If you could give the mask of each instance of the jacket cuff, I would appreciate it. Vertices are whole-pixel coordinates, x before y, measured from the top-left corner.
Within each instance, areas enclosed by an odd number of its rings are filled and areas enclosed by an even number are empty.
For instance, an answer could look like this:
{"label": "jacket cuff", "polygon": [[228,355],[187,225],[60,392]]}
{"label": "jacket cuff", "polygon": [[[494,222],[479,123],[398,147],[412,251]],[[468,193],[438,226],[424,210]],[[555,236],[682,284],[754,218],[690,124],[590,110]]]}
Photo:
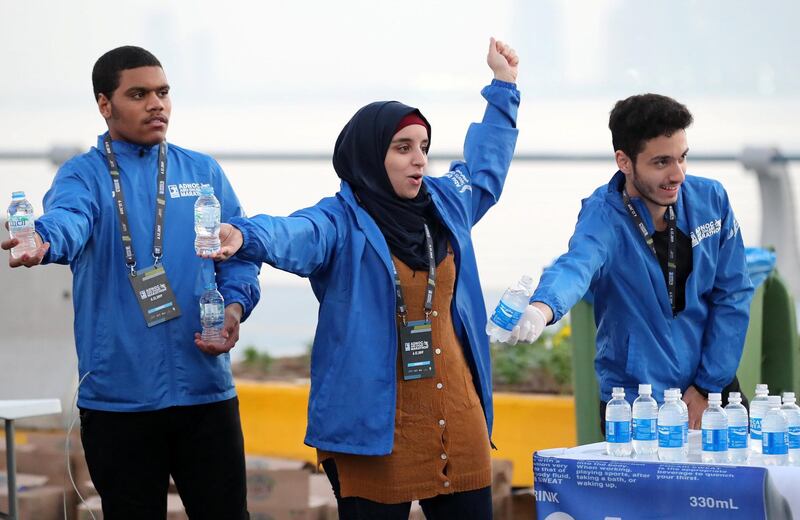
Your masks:
{"label": "jacket cuff", "polygon": [[512,90],[517,90],[517,86],[516,83],[513,83],[500,80],[496,79],[492,79],[491,84],[492,86],[496,86],[506,88]]}

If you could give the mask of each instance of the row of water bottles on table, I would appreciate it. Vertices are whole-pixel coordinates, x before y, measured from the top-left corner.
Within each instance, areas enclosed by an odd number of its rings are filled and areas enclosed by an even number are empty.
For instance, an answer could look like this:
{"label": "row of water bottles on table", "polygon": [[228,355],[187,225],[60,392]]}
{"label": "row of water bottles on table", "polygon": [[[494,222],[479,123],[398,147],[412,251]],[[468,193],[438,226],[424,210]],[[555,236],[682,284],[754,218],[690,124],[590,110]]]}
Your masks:
{"label": "row of water bottles on table", "polygon": [[[221,207],[212,187],[206,184],[201,186],[199,195],[194,206],[195,249],[197,254],[213,254],[220,250],[220,237]],[[20,258],[25,254],[34,254],[37,248],[35,237],[35,220],[33,207],[27,199],[24,191],[14,191],[7,212],[7,219],[10,238],[18,238],[19,244],[10,250],[13,258]],[[200,299],[200,309],[203,341],[214,343],[224,342],[221,334],[224,322],[224,299],[217,289],[214,282],[205,285],[205,290]]]}
{"label": "row of water bottles on table", "polygon": [[[782,403],[779,395],[768,396],[768,386],[760,383],[756,388],[756,396],[751,403],[749,421],[747,409],[741,404],[741,395],[737,392],[730,392],[727,406],[723,408],[720,393],[708,393],[708,408],[704,411],[701,422],[701,460],[706,463],[747,463],[752,452],[759,454],[764,465],[800,465],[800,411],[793,392],[784,392]],[[660,408],[652,396],[651,384],[639,384],[639,395],[631,406],[625,399],[624,388],[615,387],[606,408],[606,447],[608,455],[620,457],[634,456],[641,457],[656,456],[663,461],[686,461],[689,457],[688,428],[688,408],[681,398],[681,390],[674,388],[664,391],[665,402]]]}

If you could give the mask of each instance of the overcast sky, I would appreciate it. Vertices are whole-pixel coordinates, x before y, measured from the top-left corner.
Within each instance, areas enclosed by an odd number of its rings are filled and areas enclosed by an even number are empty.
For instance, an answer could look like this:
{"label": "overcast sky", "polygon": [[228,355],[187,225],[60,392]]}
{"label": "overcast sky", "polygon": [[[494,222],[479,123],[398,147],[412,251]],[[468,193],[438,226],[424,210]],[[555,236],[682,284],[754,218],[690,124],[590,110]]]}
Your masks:
{"label": "overcast sky", "polygon": [[[303,148],[331,142],[349,114],[372,99],[397,98],[438,111],[474,101],[476,92],[489,76],[483,59],[490,34],[512,42],[522,58],[520,87],[526,98],[522,118],[529,117],[542,134],[521,143],[523,149],[536,149],[536,140],[550,147],[569,146],[549,138],[552,132],[542,126],[543,116],[556,120],[561,112],[571,125],[588,118],[592,140],[606,132],[603,119],[614,100],[646,90],[669,94],[745,133],[749,123],[733,114],[714,115],[708,104],[731,99],[742,101],[744,113],[770,125],[754,132],[791,147],[797,143],[784,128],[794,127],[800,81],[800,33],[796,26],[800,11],[797,1],[689,0],[642,2],[635,0],[450,0],[364,1],[354,0],[277,2],[232,0],[105,2],[85,0],[62,2],[16,2],[0,0],[0,45],[3,50],[3,79],[0,83],[1,139],[3,146],[32,146],[51,127],[66,139],[74,132],[86,143],[85,129],[99,124],[90,86],[91,66],[102,53],[118,45],[137,44],[150,50],[161,59],[173,88],[174,106],[192,127],[202,118],[214,118],[213,141],[229,148],[244,143],[251,147],[259,142],[248,137],[257,122],[248,120],[248,114],[286,128],[293,126],[292,113],[307,120],[319,113],[319,124],[302,123],[308,142],[289,132],[278,133],[276,146]],[[602,104],[602,113],[581,113],[587,99]],[[542,104],[544,115],[527,109]],[[219,121],[227,113],[240,119]],[[556,133],[574,135],[575,129]],[[202,145],[212,141],[199,136]]]}
{"label": "overcast sky", "polygon": [[[501,288],[524,271],[535,275],[566,247],[581,199],[614,173],[607,119],[614,101],[647,90],[670,95],[689,105],[696,119],[688,134],[692,153],[738,153],[745,145],[772,145],[790,153],[800,154],[800,30],[800,3],[795,0],[748,1],[744,0],[459,0],[246,2],[238,0],[103,2],[95,0],[0,2],[0,47],[3,51],[0,91],[0,149],[47,150],[58,143],[86,150],[106,128],[93,101],[90,76],[95,59],[112,48],[129,43],[147,48],[160,58],[172,87],[173,110],[168,138],[174,143],[205,152],[233,150],[330,153],[338,132],[358,107],[378,99],[396,99],[421,108],[433,126],[432,154],[458,151],[468,123],[479,119],[484,105],[478,93],[491,77],[485,59],[489,35],[511,42],[521,56],[519,87],[522,93],[517,151],[608,153],[609,164],[536,166],[514,163],[504,199],[475,232],[484,284]],[[339,183],[327,162],[297,165],[228,162],[223,165],[249,213],[285,214],[333,193]],[[754,178],[730,163],[716,167],[691,163],[692,173],[718,177],[727,185],[749,244],[757,243],[760,214]],[[0,195],[19,189],[28,191],[37,209],[55,170],[50,163],[0,161]],[[512,221],[533,224],[546,216],[549,230],[534,240],[514,244],[518,254],[509,259],[507,244],[514,241]],[[433,175],[446,171],[446,164],[434,162]]]}

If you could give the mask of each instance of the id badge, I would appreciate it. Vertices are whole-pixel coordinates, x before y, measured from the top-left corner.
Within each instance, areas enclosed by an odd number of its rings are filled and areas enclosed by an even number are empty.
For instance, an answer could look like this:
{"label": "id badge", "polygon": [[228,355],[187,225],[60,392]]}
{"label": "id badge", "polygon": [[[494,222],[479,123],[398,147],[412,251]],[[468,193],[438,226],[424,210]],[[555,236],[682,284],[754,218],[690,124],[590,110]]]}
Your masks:
{"label": "id badge", "polygon": [[399,339],[402,356],[403,374],[403,380],[409,380],[420,379],[433,377],[435,373],[432,351],[432,330],[430,321],[422,320],[410,322],[406,325],[399,325]]}
{"label": "id badge", "polygon": [[136,277],[128,276],[148,327],[152,327],[169,320],[179,317],[181,313],[168,280],[163,266],[155,267],[151,266],[137,272]]}

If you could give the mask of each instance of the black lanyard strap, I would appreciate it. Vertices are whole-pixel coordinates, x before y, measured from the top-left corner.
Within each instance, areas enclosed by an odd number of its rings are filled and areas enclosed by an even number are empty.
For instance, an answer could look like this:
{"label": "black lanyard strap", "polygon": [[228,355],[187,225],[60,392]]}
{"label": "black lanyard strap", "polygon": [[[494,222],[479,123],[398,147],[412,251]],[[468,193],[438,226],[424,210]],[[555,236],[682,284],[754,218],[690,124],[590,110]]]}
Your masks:
{"label": "black lanyard strap", "polygon": [[[436,269],[433,241],[428,227],[426,223],[424,226],[426,245],[429,261],[429,269],[424,306],[425,314],[425,319],[428,321],[432,310],[435,287]],[[393,262],[395,288],[396,292],[397,314],[402,320],[404,325],[407,325],[407,308],[405,304],[398,272]]]}
{"label": "black lanyard strap", "polygon": [[[121,237],[126,259],[126,264],[129,269],[131,276],[136,276],[136,261],[128,219],[128,215],[123,192],[118,163],[112,148],[112,141],[110,135],[106,134],[104,141],[105,152],[114,189],[114,198],[119,217]],[[167,147],[166,142],[161,142],[159,146],[157,187],[153,247],[154,266],[157,266],[163,255],[163,228],[165,216],[166,197]]]}
{"label": "black lanyard strap", "polygon": [[[668,226],[668,246],[667,269],[667,286],[669,299],[673,315],[676,316],[676,304],[675,300],[676,286],[676,271],[677,267],[676,252],[677,246],[676,217],[673,204],[667,207],[666,218]],[[623,189],[622,194],[623,203],[652,253],[658,258],[653,239],[627,193],[626,189]]]}

